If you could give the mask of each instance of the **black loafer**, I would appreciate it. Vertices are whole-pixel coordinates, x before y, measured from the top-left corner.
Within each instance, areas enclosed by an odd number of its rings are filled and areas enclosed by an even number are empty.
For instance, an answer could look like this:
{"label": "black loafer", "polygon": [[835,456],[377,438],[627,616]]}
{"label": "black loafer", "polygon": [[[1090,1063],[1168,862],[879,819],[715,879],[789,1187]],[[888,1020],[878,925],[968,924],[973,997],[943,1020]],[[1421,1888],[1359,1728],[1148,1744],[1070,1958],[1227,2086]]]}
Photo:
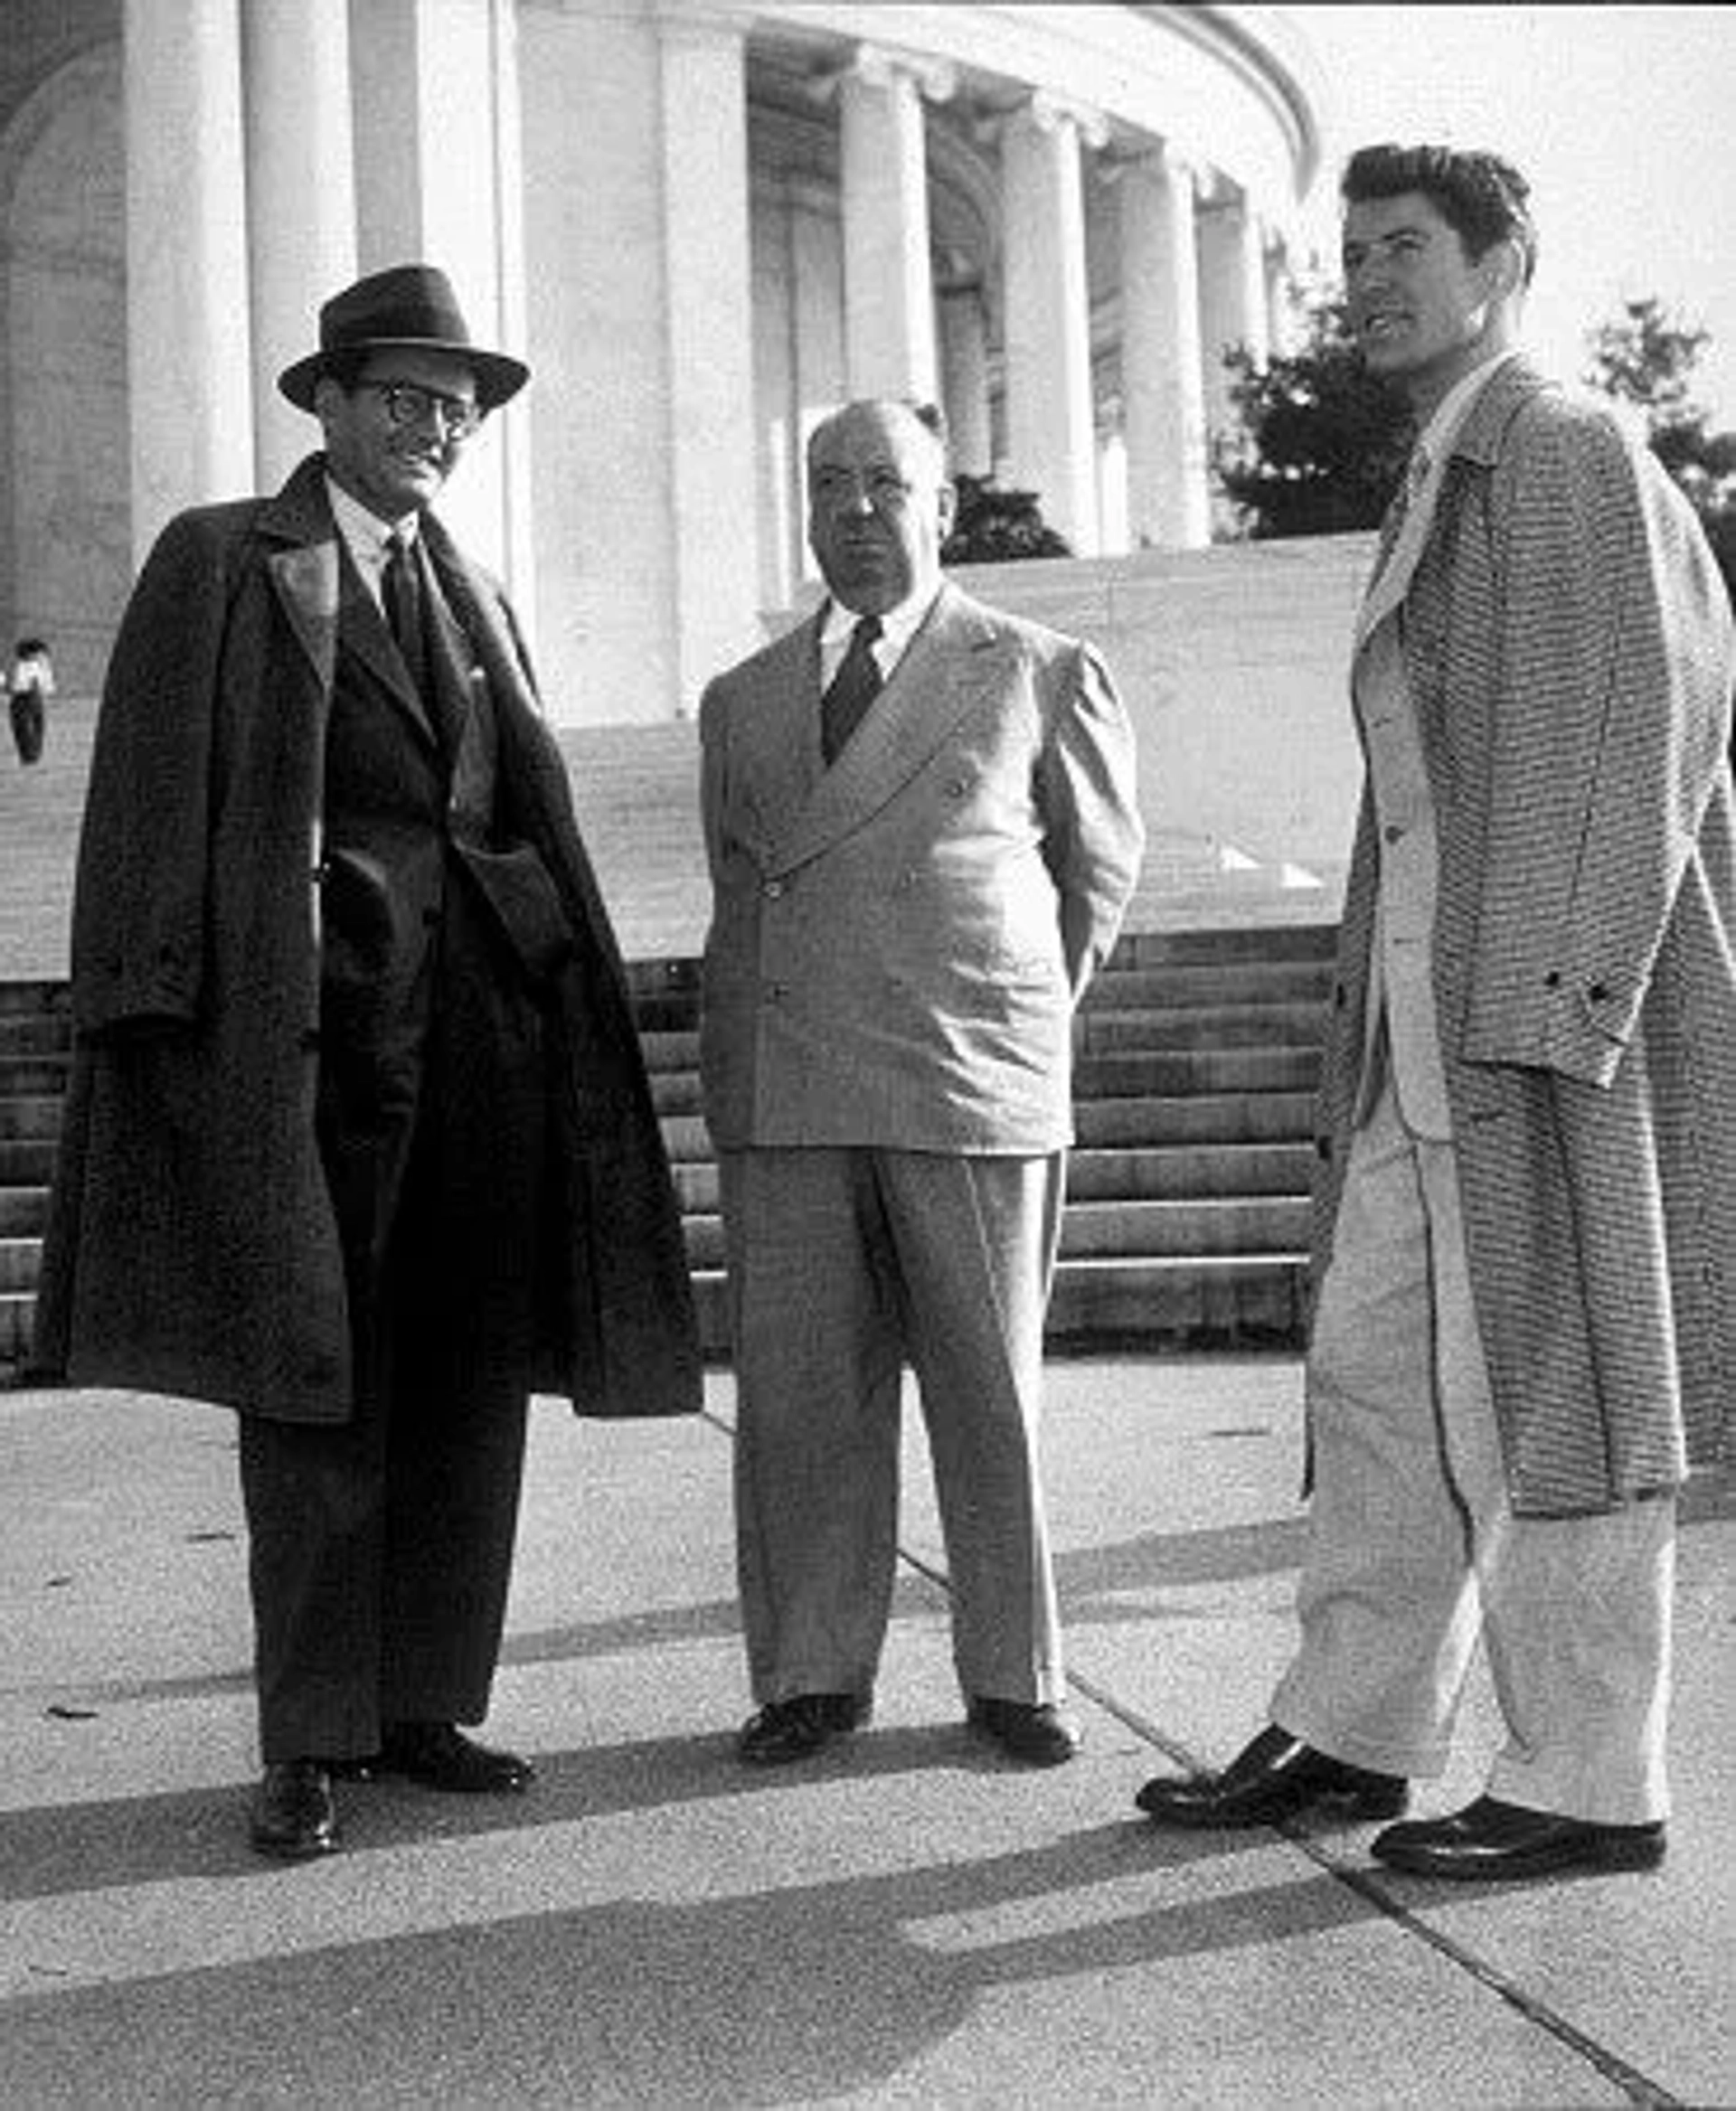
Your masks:
{"label": "black loafer", "polygon": [[1523,1807],[1486,1796],[1449,1816],[1389,1826],[1371,1842],[1371,1852],[1386,1865],[1410,1873],[1465,1881],[1524,1879],[1581,1869],[1610,1871],[1654,1869],[1664,1861],[1666,1843],[1664,1824],[1604,1824]]}
{"label": "black loafer", "polygon": [[1032,1766],[1054,1766],[1072,1760],[1083,1745],[1083,1731],[1075,1718],[1054,1703],[1033,1703],[988,1696],[972,1696],[967,1702],[967,1722],[972,1729],[998,1744],[1008,1756]]}
{"label": "black loafer", "polygon": [[250,1842],[257,1852],[281,1861],[310,1860],[335,1852],[338,1845],[336,1813],[329,1769],[318,1759],[303,1758],[269,1764],[253,1796],[250,1814]]}
{"label": "black loafer", "polygon": [[767,1703],[750,1718],[738,1736],[738,1756],[746,1764],[776,1765],[796,1761],[816,1754],[836,1739],[863,1726],[869,1720],[873,1706],[865,1698],[848,1692],[822,1692],[798,1695],[787,1700]]}
{"label": "black loafer", "polygon": [[1326,1756],[1273,1724],[1257,1736],[1221,1774],[1193,1778],[1158,1776],[1146,1783],[1135,1798],[1138,1807],[1159,1824],[1197,1829],[1245,1827],[1273,1823],[1320,1805],[1347,1822],[1394,1818],[1405,1808],[1409,1786],[1403,1777],[1361,1768]]}
{"label": "black loafer", "polygon": [[535,1777],[532,1764],[515,1754],[489,1748],[463,1735],[452,1723],[412,1722],[388,1725],[382,1732],[381,1752],[373,1763],[376,1772],[397,1774],[436,1790],[463,1794],[522,1794]]}

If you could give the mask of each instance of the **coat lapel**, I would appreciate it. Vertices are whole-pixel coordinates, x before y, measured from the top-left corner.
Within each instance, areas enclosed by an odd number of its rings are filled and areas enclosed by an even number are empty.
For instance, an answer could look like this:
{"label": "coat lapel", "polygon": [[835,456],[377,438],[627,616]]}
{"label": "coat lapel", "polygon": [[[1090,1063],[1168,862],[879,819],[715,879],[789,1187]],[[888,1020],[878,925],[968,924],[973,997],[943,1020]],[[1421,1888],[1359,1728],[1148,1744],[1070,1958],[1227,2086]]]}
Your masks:
{"label": "coat lapel", "polygon": [[[1010,648],[978,606],[951,585],[944,585],[922,627],[835,767],[820,773],[774,842],[769,870],[788,872],[867,823],[921,769],[985,694],[1005,687]],[[806,709],[814,755],[818,755],[817,621]]]}
{"label": "coat lapel", "polygon": [[431,743],[435,733],[382,613],[363,582],[332,518],[325,490],[323,457],[316,454],[304,461],[259,515],[259,532],[286,546],[266,561],[287,620],[328,696],[333,685],[339,639]]}
{"label": "coat lapel", "polygon": [[[1444,480],[1444,463],[1410,510],[1383,568],[1370,587],[1357,617],[1354,648],[1360,652],[1380,624],[1401,606],[1433,528]],[[1506,427],[1525,401],[1550,382],[1523,359],[1508,359],[1476,398],[1452,441],[1448,459],[1465,458],[1487,466],[1496,459]]]}

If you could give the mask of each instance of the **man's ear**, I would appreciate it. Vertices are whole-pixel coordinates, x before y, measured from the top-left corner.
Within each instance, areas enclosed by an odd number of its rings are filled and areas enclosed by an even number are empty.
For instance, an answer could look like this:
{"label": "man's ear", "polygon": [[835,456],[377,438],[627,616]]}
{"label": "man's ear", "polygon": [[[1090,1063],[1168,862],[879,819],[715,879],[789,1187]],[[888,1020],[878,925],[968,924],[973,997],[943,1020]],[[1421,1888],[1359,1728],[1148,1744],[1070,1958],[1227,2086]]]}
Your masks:
{"label": "man's ear", "polygon": [[950,480],[943,480],[938,487],[937,496],[940,536],[943,541],[951,532],[957,511],[957,488]]}
{"label": "man's ear", "polygon": [[1524,291],[1524,263],[1520,245],[1513,240],[1503,240],[1493,245],[1483,260],[1488,274],[1487,281],[1492,297],[1504,300],[1510,299]]}

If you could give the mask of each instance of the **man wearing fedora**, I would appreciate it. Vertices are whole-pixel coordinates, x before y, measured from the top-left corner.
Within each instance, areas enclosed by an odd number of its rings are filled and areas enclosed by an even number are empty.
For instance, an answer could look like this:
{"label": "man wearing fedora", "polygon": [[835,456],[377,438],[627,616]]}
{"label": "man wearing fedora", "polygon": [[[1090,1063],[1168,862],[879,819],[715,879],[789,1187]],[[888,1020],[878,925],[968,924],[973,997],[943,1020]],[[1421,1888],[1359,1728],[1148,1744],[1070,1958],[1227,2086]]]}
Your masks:
{"label": "man wearing fedora", "polygon": [[443,274],[414,264],[368,276],[324,306],[318,349],[282,373],[282,393],[320,419],[325,441],[275,496],[191,509],[164,530],[125,610],[106,682],[81,839],[71,935],[76,1052],[39,1306],[37,1357],[46,1374],[219,1402],[238,1409],[263,1763],[250,1832],[261,1853],[310,1858],[337,1845],[334,1780],[389,1772],[443,1791],[520,1792],[532,1767],[462,1733],[486,1715],[505,1614],[530,1392],[563,1393],[584,1413],[646,1415],[695,1409],[700,1371],[680,1224],[613,940],[510,606],[429,512],[471,434],[528,379],[518,360],[475,346]]}

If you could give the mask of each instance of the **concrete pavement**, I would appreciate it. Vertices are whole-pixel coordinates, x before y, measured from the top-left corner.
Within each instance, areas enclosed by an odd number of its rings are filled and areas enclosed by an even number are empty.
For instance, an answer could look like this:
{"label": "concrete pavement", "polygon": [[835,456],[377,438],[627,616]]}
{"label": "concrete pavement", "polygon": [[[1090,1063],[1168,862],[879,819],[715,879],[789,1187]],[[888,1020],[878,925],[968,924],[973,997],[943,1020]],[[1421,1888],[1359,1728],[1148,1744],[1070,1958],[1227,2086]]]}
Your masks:
{"label": "concrete pavement", "polygon": [[[713,1375],[706,1418],[634,1427],[578,1424],[554,1402],[537,1407],[507,1649],[486,1736],[534,1755],[541,1780],[524,1800],[467,1802],[387,1783],[343,1791],[348,1852],[316,1866],[274,1868],[247,1851],[241,1830],[254,1766],[244,1568],[230,1418],[202,1406],[84,1391],[0,1394],[0,2105],[64,2106],[1526,2106],[1736,2103],[1736,1484],[1697,1485],[1683,1529],[1671,1854],[1661,1872],[1508,1888],[1456,1888],[1375,1872],[1364,1829],[1191,1837],[1159,1834],[1131,1810],[1132,1792],[1155,1769],[1226,1758],[1255,1727],[1290,1643],[1290,1596],[1300,1550],[1298,1366],[1277,1359],[1091,1361],[1052,1365],[1048,1480],[1087,1753],[1053,1773],[1016,1770],[967,1737],[948,1667],[942,1554],[914,1415],[909,1444],[904,1573],[872,1729],[807,1767],[754,1774],[731,1757],[745,1694],[730,1550],[730,1379]],[[1450,1776],[1423,1792],[1424,1810],[1473,1795],[1494,1732],[1479,1690]]]}

